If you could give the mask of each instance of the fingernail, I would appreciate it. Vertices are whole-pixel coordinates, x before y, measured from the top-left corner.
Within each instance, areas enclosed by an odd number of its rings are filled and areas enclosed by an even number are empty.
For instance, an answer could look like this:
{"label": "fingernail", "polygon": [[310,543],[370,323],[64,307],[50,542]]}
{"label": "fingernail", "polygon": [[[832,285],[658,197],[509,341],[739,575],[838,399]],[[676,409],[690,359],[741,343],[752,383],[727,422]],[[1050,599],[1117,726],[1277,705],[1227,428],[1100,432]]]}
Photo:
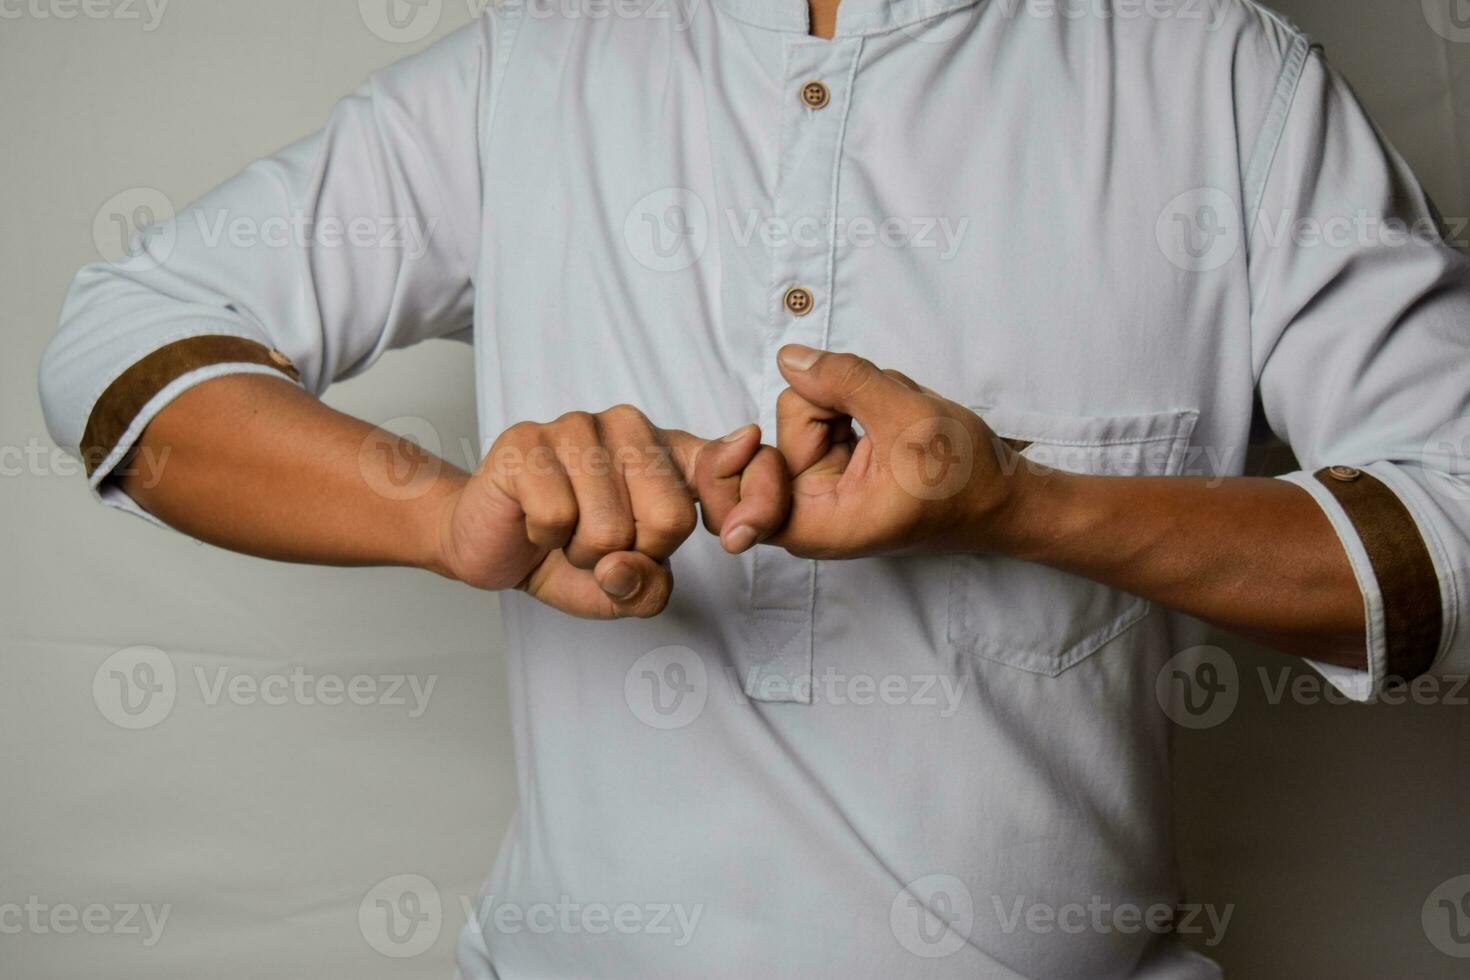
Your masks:
{"label": "fingernail", "polygon": [[780,353],[780,360],[783,366],[796,371],[805,371],[810,369],[820,357],[822,352],[806,346],[805,345],[787,345]]}
{"label": "fingernail", "polygon": [[625,564],[618,564],[604,578],[602,584],[603,590],[614,599],[623,600],[631,598],[639,589],[641,582],[639,575],[634,569]]}
{"label": "fingernail", "polygon": [[756,544],[758,536],[757,532],[752,526],[742,525],[728,532],[725,537],[727,550],[736,554],[742,553],[748,550]]}
{"label": "fingernail", "polygon": [[735,443],[741,440],[753,428],[753,424],[747,424],[742,426],[722,439],[724,443]]}

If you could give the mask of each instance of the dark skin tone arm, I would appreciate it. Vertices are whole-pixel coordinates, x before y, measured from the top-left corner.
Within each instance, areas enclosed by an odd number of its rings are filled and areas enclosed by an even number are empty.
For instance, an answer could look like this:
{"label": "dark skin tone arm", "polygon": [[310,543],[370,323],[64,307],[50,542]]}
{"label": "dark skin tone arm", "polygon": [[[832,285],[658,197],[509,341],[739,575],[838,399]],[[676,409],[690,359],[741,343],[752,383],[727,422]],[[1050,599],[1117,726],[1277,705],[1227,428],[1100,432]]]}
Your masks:
{"label": "dark skin tone arm", "polygon": [[[978,415],[894,371],[883,371],[862,358],[793,346],[782,349],[781,370],[790,385],[778,407],[778,445],[794,477],[790,520],[772,541],[798,554],[829,559],[885,554],[996,553],[1047,564],[1156,601],[1286,652],[1351,667],[1366,665],[1364,601],[1343,546],[1320,507],[1303,488],[1283,481],[1252,478],[1211,479],[1089,476],[1050,469],[1017,459]],[[919,466],[933,473],[940,460],[925,460],[913,450],[941,435],[971,463],[968,479],[937,497],[910,492],[920,484]],[[855,437],[854,419],[864,433]]]}
{"label": "dark skin tone arm", "polygon": [[744,550],[780,527],[789,505],[789,485],[776,450],[761,446],[758,427],[745,426],[721,440],[705,440],[679,430],[658,428],[629,405],[597,413],[575,412],[549,423],[519,423],[501,435],[475,473],[466,473],[410,443],[322,404],[286,380],[249,374],[217,378],[188,390],[160,411],[146,428],[120,486],[139,504],[166,523],[201,540],[235,551],[276,560],[334,565],[393,565],[423,568],[486,590],[520,589],[568,614],[597,619],[652,616],[664,610],[674,585],[668,558],[696,528],[698,513],[730,550]]}
{"label": "dark skin tone arm", "polygon": [[[806,368],[795,366],[818,352],[788,347],[781,368],[792,387],[781,397],[777,451],[761,446],[754,425],[714,442],[654,426],[629,407],[507,429],[475,474],[465,473],[378,429],[328,408],[287,381],[254,375],[226,376],[191,389],[160,412],[145,431],[137,451],[162,466],[137,466],[121,483],[137,502],[174,527],[224,548],[280,560],[340,565],[402,565],[424,568],[484,589],[521,588],[562,611],[593,618],[657,615],[674,587],[667,560],[694,528],[694,502],[728,551],[739,554],[760,539],[810,558],[851,559],[884,554],[997,553],[1044,563],[1141,595],[1288,652],[1358,668],[1365,664],[1363,600],[1342,545],[1316,503],[1301,488],[1278,480],[1097,477],[1006,463],[989,450],[996,436],[977,415],[903,377],[846,354],[821,354]],[[938,421],[962,427],[976,451],[973,475],[953,493],[935,501],[913,495],[901,469],[918,463],[893,447],[896,439]],[[586,463],[611,447],[670,460],[667,472],[603,469]],[[549,466],[510,466],[507,459],[532,460],[540,450]],[[865,435],[853,438],[854,417]]]}

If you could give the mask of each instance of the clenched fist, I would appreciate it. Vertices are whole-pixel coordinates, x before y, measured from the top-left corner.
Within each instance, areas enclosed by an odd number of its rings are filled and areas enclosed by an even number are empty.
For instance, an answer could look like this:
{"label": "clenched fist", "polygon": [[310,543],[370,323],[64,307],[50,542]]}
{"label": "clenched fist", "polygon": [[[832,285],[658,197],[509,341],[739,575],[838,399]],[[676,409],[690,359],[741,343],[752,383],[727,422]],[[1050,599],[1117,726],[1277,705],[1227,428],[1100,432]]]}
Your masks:
{"label": "clenched fist", "polygon": [[832,559],[931,551],[989,550],[1002,539],[1027,470],[1006,464],[1010,451],[975,413],[930,391],[896,371],[883,370],[858,357],[791,345],[780,351],[780,369],[790,385],[778,402],[778,446],[793,476],[790,521],[770,541],[801,557]]}
{"label": "clenched fist", "polygon": [[440,563],[450,575],[478,588],[497,590],[518,587],[551,606],[584,618],[652,617],[665,609],[674,585],[668,559],[697,527],[696,503],[706,526],[732,554],[745,551],[783,525],[789,505],[789,486],[779,453],[761,445],[759,428],[751,424],[716,442],[680,430],[656,428],[637,408],[619,406],[597,414],[573,412],[547,424],[521,423],[503,432],[469,482],[445,502],[441,524]]}

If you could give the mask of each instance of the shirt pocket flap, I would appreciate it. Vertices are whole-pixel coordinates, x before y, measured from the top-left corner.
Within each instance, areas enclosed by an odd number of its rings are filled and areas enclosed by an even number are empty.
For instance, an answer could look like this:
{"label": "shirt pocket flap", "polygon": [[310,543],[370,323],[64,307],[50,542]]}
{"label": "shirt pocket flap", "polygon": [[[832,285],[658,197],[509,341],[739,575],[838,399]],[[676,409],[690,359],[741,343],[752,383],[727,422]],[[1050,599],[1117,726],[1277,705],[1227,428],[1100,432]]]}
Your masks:
{"label": "shirt pocket flap", "polygon": [[[1115,640],[1150,612],[1147,600],[1054,568],[998,555],[964,555],[953,558],[948,635],[957,656],[975,656],[1033,673],[1056,676]],[[1101,476],[1168,476],[1182,473],[1199,413],[1189,410],[1130,415],[1064,416],[991,406],[973,408],[1018,455],[1008,464],[1035,466]]]}

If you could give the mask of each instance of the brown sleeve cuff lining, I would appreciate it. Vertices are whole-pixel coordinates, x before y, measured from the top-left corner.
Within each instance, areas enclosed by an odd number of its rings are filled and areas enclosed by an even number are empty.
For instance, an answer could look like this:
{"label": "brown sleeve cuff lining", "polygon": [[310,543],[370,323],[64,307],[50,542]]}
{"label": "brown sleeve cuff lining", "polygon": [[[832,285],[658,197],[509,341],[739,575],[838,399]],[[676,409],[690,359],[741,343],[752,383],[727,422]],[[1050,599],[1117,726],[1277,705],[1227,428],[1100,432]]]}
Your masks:
{"label": "brown sleeve cuff lining", "polygon": [[1385,623],[1386,677],[1408,681],[1429,671],[1437,657],[1443,629],[1440,586],[1429,548],[1405,504],[1386,484],[1365,471],[1344,467],[1331,467],[1314,474],[1340,504],[1357,531],[1368,556],[1382,596]]}
{"label": "brown sleeve cuff lining", "polygon": [[207,335],[181,339],[154,351],[126,369],[99,397],[89,416],[80,447],[88,476],[109,457],[134,420],[152,398],[177,379],[198,369],[221,363],[247,363],[272,368],[294,381],[300,381],[299,372],[284,355],[248,339],[219,335]]}

